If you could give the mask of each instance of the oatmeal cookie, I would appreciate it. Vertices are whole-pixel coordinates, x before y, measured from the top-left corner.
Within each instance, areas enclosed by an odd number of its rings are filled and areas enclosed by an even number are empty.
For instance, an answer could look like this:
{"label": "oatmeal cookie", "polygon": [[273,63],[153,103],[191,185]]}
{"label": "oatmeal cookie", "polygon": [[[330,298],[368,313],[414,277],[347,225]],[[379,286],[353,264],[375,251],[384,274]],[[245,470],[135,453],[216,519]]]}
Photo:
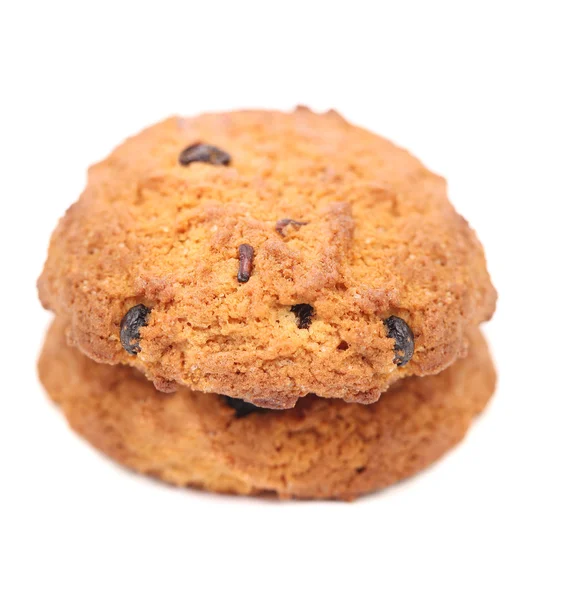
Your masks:
{"label": "oatmeal cookie", "polygon": [[350,499],[387,486],[416,473],[432,463],[462,439],[475,416],[483,409],[494,389],[495,375],[485,342],[478,331],[471,332],[469,355],[437,376],[407,378],[395,384],[376,404],[363,405],[308,396],[288,410],[268,410],[240,400],[181,388],[173,394],[160,393],[136,368],[96,364],[75,348],[66,345],[63,322],[58,318],[49,332],[39,364],[40,377],[49,394],[59,405],[74,429],[98,449],[129,468],[180,486],[193,486],[213,491],[241,494],[275,493],[281,497]]}
{"label": "oatmeal cookie", "polygon": [[289,408],[307,394],[372,404],[395,380],[414,375],[424,376],[438,373],[466,354],[466,331],[491,317],[496,295],[487,272],[483,250],[473,231],[447,200],[445,180],[429,171],[413,156],[380,137],[350,124],[334,111],[319,115],[301,107],[291,113],[248,111],[167,119],[125,142],[89,171],[87,188],[66,214],[54,232],[38,291],[44,306],[69,323],[68,341],[96,362],[136,366],[163,391],[172,391],[178,383],[198,391],[230,395],[269,408]]}

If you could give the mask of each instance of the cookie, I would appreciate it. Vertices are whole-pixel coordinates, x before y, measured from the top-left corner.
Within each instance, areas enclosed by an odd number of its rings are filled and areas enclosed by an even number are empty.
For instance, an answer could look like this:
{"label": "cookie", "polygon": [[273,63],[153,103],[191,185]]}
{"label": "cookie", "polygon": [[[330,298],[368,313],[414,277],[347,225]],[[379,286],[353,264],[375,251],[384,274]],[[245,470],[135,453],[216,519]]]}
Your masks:
{"label": "cookie", "polygon": [[344,399],[349,402],[372,403],[395,381],[408,376],[437,374],[466,353],[466,331],[492,316],[496,296],[486,269],[483,249],[469,226],[447,201],[445,180],[427,170],[416,158],[382,138],[348,123],[334,111],[319,115],[301,107],[292,113],[249,111],[169,119],[128,140],[103,161],[89,169],[88,184],[79,201],[70,208],[55,230],[38,290],[44,306],[69,322],[68,340],[96,362],[135,365],[163,391],[172,391],[178,383],[200,391],[234,396],[270,408],[289,408],[307,394]]}
{"label": "cookie", "polygon": [[485,342],[478,331],[471,333],[469,355],[438,375],[424,378],[412,377],[396,383],[376,404],[362,405],[310,396],[299,401],[294,409],[267,410],[239,400],[182,389],[172,394],[161,393],[134,368],[98,364],[65,343],[64,325],[57,319],[49,331],[39,364],[40,377],[49,394],[59,405],[74,429],[97,448],[129,468],[180,486],[193,486],[213,491],[241,494],[275,493],[281,497],[350,499],[387,486],[416,473],[437,459],[462,439],[475,416],[483,409],[494,389],[495,375]]}

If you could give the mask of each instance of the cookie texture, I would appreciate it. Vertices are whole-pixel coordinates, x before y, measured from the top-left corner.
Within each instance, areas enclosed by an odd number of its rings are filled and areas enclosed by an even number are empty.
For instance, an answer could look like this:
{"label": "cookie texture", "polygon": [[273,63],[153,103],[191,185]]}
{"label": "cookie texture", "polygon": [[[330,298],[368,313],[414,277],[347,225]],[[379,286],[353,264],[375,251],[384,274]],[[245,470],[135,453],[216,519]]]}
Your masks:
{"label": "cookie texture", "polygon": [[57,319],[49,331],[39,363],[40,377],[48,393],[61,408],[72,427],[98,449],[130,468],[180,486],[193,486],[213,491],[246,494],[274,493],[281,497],[350,499],[387,486],[416,473],[437,459],[462,439],[475,416],[483,409],[494,389],[495,375],[485,342],[478,331],[471,333],[468,356],[436,376],[408,378],[395,384],[376,404],[362,405],[310,396],[300,400],[294,409],[241,411],[241,403],[231,402],[218,395],[195,392],[182,388],[171,394],[161,393],[135,369],[123,366],[110,366],[93,362],[75,348],[67,346],[63,322]]}
{"label": "cookie texture", "polygon": [[[487,272],[483,251],[473,231],[447,200],[445,180],[427,170],[417,159],[383,138],[350,124],[334,111],[319,115],[300,107],[294,112],[245,111],[166,120],[127,140],[106,159],[90,169],[86,191],[67,212],[54,233],[38,290],[43,304],[69,323],[68,340],[96,362],[134,365],[165,392],[181,384],[200,391],[224,394],[271,408],[291,408],[299,398],[311,394],[362,403],[373,403],[394,381],[407,376],[437,374],[466,353],[466,331],[492,316],[496,296]],[[121,345],[121,322],[129,310],[140,304],[148,309],[147,322],[132,340],[133,353]],[[405,321],[415,338],[409,361],[384,323],[393,316]]]}

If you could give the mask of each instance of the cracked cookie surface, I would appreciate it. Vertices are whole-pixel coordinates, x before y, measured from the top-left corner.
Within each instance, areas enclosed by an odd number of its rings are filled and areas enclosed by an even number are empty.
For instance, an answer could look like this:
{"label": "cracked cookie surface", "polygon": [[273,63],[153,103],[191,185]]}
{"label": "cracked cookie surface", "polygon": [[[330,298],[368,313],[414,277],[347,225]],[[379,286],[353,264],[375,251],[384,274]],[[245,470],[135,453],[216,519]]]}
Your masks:
{"label": "cracked cookie surface", "polygon": [[49,394],[62,410],[73,428],[94,446],[127,467],[180,486],[194,486],[213,491],[246,494],[274,493],[282,497],[350,499],[387,486],[416,473],[435,461],[463,438],[473,419],[485,406],[494,389],[495,374],[484,339],[477,330],[469,335],[470,354],[436,376],[408,378],[395,384],[376,404],[362,405],[310,396],[299,401],[294,409],[245,411],[239,402],[182,388],[171,394],[161,393],[134,368],[98,364],[65,343],[65,325],[57,319],[49,331],[39,363],[40,378]]}
{"label": "cracked cookie surface", "polygon": [[[90,168],[87,188],[62,219],[52,237],[48,258],[38,286],[43,304],[69,323],[68,340],[96,362],[134,365],[165,392],[179,384],[202,391],[225,394],[271,408],[287,408],[309,393],[369,404],[400,377],[438,373],[466,353],[466,331],[492,316],[496,297],[487,272],[482,247],[464,219],[457,214],[447,199],[445,181],[425,168],[417,159],[380,137],[348,123],[334,111],[320,115],[301,107],[292,113],[249,111],[169,119],[124,142],[105,160]],[[393,316],[406,321],[415,339],[406,365],[384,323]],[[147,322],[133,334],[128,352],[121,344],[121,323],[130,309],[140,305],[147,309]],[[293,308],[304,305],[308,319],[300,321]]]}

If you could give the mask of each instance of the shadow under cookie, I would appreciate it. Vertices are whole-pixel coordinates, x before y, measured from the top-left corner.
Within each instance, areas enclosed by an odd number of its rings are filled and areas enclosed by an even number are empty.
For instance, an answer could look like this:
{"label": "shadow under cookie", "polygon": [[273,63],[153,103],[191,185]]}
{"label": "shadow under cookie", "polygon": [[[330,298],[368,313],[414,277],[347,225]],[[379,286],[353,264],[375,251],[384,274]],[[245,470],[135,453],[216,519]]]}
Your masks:
{"label": "shadow under cookie", "polygon": [[286,410],[255,410],[249,413],[238,403],[221,396],[196,392],[183,388],[172,394],[161,393],[134,368],[97,364],[66,343],[64,323],[57,319],[49,330],[39,362],[40,378],[51,398],[60,406],[72,427],[98,449],[130,468],[180,486],[193,486],[217,492],[244,494],[275,493],[281,497],[350,499],[387,486],[416,473],[435,461],[463,438],[473,419],[485,406],[494,390],[495,372],[485,341],[479,330],[469,333],[469,355],[438,375],[421,378],[409,378],[398,383],[375,404],[361,405],[309,396],[300,400],[295,408]]}

